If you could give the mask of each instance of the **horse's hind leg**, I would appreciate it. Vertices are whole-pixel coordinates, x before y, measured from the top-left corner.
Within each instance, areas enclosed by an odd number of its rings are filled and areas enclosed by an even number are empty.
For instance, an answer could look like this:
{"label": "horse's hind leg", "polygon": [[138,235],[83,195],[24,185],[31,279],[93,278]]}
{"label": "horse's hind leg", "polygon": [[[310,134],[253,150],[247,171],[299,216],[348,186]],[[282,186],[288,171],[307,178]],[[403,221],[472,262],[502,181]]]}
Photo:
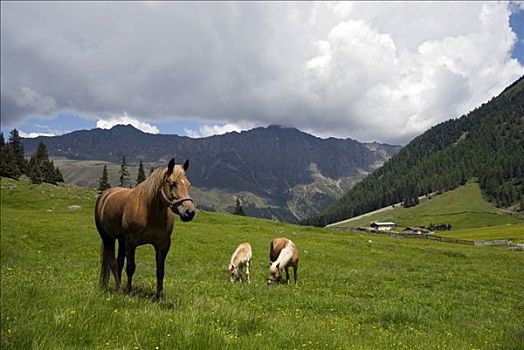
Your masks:
{"label": "horse's hind leg", "polygon": [[130,294],[132,290],[132,278],[136,268],[135,259],[135,252],[137,245],[133,242],[128,239],[126,239],[125,245],[126,257],[127,261],[126,265],[127,283],[127,292]]}
{"label": "horse's hind leg", "polygon": [[156,264],[157,286],[157,291],[156,295],[158,302],[163,303],[163,285],[164,273],[165,261],[167,254],[169,250],[171,241],[170,239],[165,242],[159,245],[155,245],[156,257]]}
{"label": "horse's hind leg", "polygon": [[118,241],[118,245],[117,266],[117,273],[115,277],[115,290],[119,291],[120,290],[121,282],[122,271],[124,266],[125,257],[126,253],[125,248],[125,239],[119,239]]}

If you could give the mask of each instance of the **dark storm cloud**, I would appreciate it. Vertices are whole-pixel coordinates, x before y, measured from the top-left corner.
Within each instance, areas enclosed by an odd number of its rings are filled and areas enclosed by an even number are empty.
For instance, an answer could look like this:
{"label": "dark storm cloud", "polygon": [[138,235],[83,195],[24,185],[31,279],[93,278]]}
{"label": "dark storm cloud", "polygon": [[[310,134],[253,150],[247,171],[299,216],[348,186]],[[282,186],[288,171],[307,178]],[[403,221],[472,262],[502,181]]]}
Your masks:
{"label": "dark storm cloud", "polygon": [[497,93],[507,84],[524,73],[523,67],[509,55],[516,38],[508,24],[508,4],[493,3],[411,4],[377,3],[238,3],[148,2],[2,2],[2,83],[1,102],[2,126],[7,127],[28,116],[54,116],[62,110],[101,119],[123,117],[152,122],[184,117],[200,118],[211,126],[219,121],[240,125],[263,125],[274,123],[295,126],[318,134],[402,143],[437,122],[460,115]]}

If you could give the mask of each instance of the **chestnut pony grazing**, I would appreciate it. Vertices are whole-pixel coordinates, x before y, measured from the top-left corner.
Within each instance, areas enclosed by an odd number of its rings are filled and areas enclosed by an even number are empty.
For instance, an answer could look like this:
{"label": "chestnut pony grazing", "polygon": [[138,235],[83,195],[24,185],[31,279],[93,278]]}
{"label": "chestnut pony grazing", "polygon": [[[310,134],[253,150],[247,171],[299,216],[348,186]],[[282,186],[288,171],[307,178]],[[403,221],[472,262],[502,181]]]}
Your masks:
{"label": "chestnut pony grazing", "polygon": [[[102,250],[100,284],[102,288],[107,289],[111,270],[115,280],[115,290],[120,290],[121,276],[125,259],[127,259],[126,269],[127,277],[127,293],[132,292],[132,278],[136,268],[135,259],[135,251],[138,246],[146,244],[152,244],[156,252],[156,266],[157,286],[156,297],[159,302],[163,302],[163,284],[165,260],[170,247],[175,214],[179,215],[182,221],[186,222],[192,220],[195,214],[195,206],[188,192],[190,185],[186,175],[189,164],[189,159],[182,165],[176,165],[173,157],[167,167],[160,167],[150,174],[147,179],[132,189],[117,187],[108,189],[98,196],[95,209],[95,222],[102,241]],[[115,260],[115,243],[118,239],[118,255]]]}
{"label": "chestnut pony grazing", "polygon": [[276,282],[280,283],[282,278],[282,270],[285,270],[286,274],[286,281],[289,285],[289,266],[293,267],[294,283],[297,286],[297,274],[299,258],[298,250],[294,242],[284,237],[275,238],[271,241],[270,248],[270,270],[268,278],[268,286]]}

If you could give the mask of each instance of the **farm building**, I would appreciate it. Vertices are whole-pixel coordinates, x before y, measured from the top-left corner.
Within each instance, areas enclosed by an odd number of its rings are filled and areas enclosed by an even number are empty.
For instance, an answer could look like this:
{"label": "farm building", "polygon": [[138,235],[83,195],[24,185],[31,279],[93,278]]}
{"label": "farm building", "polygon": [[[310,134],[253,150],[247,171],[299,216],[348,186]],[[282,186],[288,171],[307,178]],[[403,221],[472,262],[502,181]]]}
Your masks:
{"label": "farm building", "polygon": [[392,222],[372,222],[370,225],[371,228],[375,230],[382,231],[389,231],[398,225]]}
{"label": "farm building", "polygon": [[415,226],[410,226],[412,227],[407,227],[406,229],[402,231],[402,233],[409,234],[427,234],[431,232],[427,229],[423,227]]}

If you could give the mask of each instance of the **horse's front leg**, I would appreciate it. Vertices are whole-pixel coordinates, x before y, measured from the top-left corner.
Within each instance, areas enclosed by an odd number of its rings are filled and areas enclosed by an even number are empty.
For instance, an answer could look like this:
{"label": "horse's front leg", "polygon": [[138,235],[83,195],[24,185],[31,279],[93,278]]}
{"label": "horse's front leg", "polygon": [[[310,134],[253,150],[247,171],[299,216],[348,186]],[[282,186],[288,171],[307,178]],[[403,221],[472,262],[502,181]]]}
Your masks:
{"label": "horse's front leg", "polygon": [[170,248],[171,240],[170,242],[170,238],[168,241],[158,245],[155,245],[156,257],[156,264],[157,286],[157,290],[156,297],[159,303],[163,303],[163,282],[164,276],[165,260],[167,255]]}
{"label": "horse's front leg", "polygon": [[245,271],[247,279],[248,284],[250,284],[250,275],[249,268],[250,264],[249,260],[246,264],[246,269]]}
{"label": "horse's front leg", "polygon": [[135,251],[137,246],[136,242],[134,242],[126,237],[125,247],[127,263],[126,262],[127,284],[127,291],[130,295],[131,294],[132,288],[132,278],[136,268],[135,259]]}
{"label": "horse's front leg", "polygon": [[290,278],[289,271],[289,266],[287,266],[285,267],[286,277],[286,283],[289,284],[290,282],[289,283]]}

